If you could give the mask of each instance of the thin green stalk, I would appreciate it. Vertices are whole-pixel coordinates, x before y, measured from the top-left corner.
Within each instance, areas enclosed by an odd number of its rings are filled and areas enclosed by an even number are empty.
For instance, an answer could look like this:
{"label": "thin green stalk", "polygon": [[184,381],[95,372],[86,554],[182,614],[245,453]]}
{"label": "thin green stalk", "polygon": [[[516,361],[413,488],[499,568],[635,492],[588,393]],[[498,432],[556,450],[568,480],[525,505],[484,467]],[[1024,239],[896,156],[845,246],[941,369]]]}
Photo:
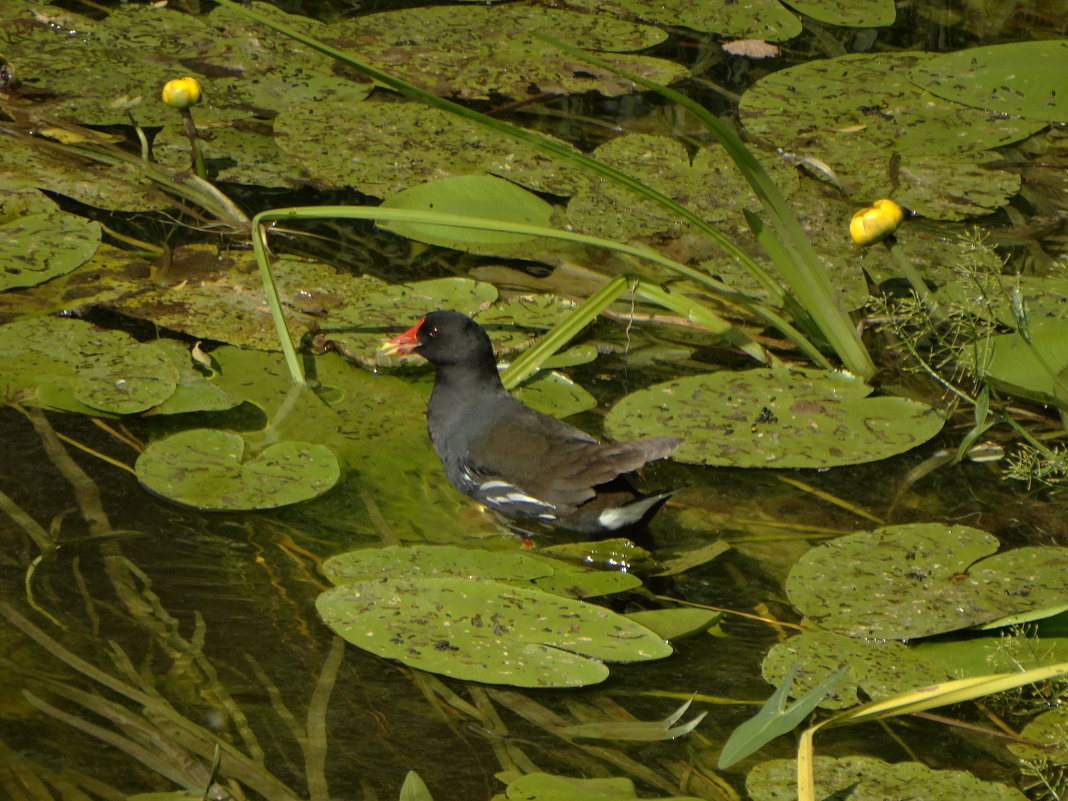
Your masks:
{"label": "thin green stalk", "polygon": [[[426,211],[356,206],[323,206],[275,209],[262,212],[253,219],[253,245],[257,263],[286,362],[294,382],[305,383],[303,369],[282,311],[282,305],[270,266],[267,239],[267,224],[274,221],[331,218],[356,219],[372,219],[431,224],[523,234],[564,240],[607,249],[664,266],[754,313],[778,329],[811,358],[824,366],[829,366],[826,360],[807,339],[774,311],[702,273],[668,258],[645,246],[628,244],[563,230],[503,221]],[[763,350],[741,331],[703,308],[699,315],[712,330],[727,335],[732,342],[760,361],[768,360]],[[696,302],[689,301],[687,316],[696,320],[694,308],[700,308]],[[601,298],[601,292],[613,292],[611,284],[594,295]],[[603,307],[586,320],[592,319]]]}
{"label": "thin green stalk", "polygon": [[[679,92],[620,68],[553,37],[534,31],[533,35],[582,60],[613,72],[676,103],[691,112],[721,144],[735,162],[761,202],[779,236],[779,240],[789,259],[777,258],[777,254],[770,253],[787,284],[850,371],[864,378],[870,377],[876,370],[849,316],[840,307],[832,284],[793,211],[770,177],[736,133],[709,111]],[[750,271],[759,279],[761,273]]]}
{"label": "thin green stalk", "polygon": [[938,323],[944,322],[946,317],[915,266],[897,242],[895,237],[891,235],[884,239],[882,243],[887,250],[892,260],[909,283],[917,297],[927,310],[933,322]]}
{"label": "thin green stalk", "polygon": [[208,180],[207,172],[201,144],[194,120],[190,108],[182,108],[180,111],[183,123],[183,127],[191,148],[191,165],[197,176],[206,181]]}
{"label": "thin green stalk", "polygon": [[272,212],[264,212],[254,218],[252,226],[253,235],[252,239],[254,252],[261,281],[263,285],[269,308],[286,364],[294,384],[305,385],[306,381],[303,365],[297,351],[284,316],[281,301],[271,268],[268,254],[267,231],[263,220]]}

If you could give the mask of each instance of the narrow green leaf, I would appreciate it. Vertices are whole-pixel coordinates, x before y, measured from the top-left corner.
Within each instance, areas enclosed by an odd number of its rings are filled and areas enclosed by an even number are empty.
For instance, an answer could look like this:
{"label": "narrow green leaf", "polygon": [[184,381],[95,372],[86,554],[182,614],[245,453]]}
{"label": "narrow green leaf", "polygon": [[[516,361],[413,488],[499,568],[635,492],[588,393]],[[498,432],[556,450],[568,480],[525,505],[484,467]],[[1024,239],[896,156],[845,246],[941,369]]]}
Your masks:
{"label": "narrow green leaf", "polygon": [[[779,237],[777,264],[789,288],[816,323],[847,369],[862,377],[869,377],[875,373],[874,365],[849,317],[837,303],[835,291],[827,274],[793,211],[770,177],[735,132],[721,120],[685,95],[637,75],[620,69],[573,46],[540,32],[532,32],[535,36],[569,53],[599,67],[610,70],[676,103],[691,112],[721,144],[738,166],[760,200]],[[762,271],[759,266],[753,271],[752,260],[740,261],[758,280]]]}
{"label": "narrow green leaf", "polygon": [[788,709],[785,704],[795,671],[791,670],[762,708],[758,714],[735,729],[724,746],[717,764],[720,769],[725,769],[758,750],[773,739],[796,728],[807,715],[812,712],[846,673],[846,669],[842,668],[800,697]]}
{"label": "narrow green leaf", "polygon": [[419,775],[414,770],[408,772],[399,794],[399,801],[433,801],[433,798],[428,788]]}
{"label": "narrow green leaf", "polygon": [[996,674],[941,683],[917,689],[913,691],[844,711],[825,722],[827,726],[882,719],[926,710],[967,701],[1041,681],[1056,679],[1068,674],[1068,661],[1026,671]]}

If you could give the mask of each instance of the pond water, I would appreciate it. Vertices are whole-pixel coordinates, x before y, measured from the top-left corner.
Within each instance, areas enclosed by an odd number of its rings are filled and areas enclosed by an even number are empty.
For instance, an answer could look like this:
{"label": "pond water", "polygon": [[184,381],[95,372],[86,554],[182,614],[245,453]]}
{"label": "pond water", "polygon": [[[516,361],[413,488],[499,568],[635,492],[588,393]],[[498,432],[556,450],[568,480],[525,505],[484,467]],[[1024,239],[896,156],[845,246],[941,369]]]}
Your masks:
{"label": "pond water", "polygon": [[[323,563],[341,553],[390,547],[461,545],[471,551],[531,555],[580,537],[522,540],[447,486],[423,430],[428,366],[376,360],[376,345],[420,314],[420,303],[481,310],[497,344],[516,349],[572,313],[570,300],[527,301],[530,291],[583,299],[637,262],[541,240],[456,252],[374,229],[366,221],[280,222],[271,238],[315,394],[292,391],[246,243],[247,219],[210,203],[196,186],[178,206],[144,183],[127,195],[140,146],[129,113],[153,139],[155,157],[187,187],[188,142],[174,110],[135,102],[128,83],[98,91],[71,53],[139,56],[157,93],[156,70],[187,69],[228,100],[194,108],[213,179],[248,214],[291,205],[360,205],[395,194],[413,182],[495,168],[452,161],[445,122],[386,116],[400,102],[342,68],[312,68],[308,51],[293,46],[283,79],[272,66],[243,85],[225,66],[287,53],[272,32],[206,35],[196,10],[77,4],[0,11],[8,28],[0,41],[22,84],[4,83],[0,194],[6,201],[41,186],[69,214],[103,222],[103,244],[61,277],[0,292],[1,329],[61,311],[54,323],[126,332],[142,343],[164,334],[183,348],[204,340],[211,367],[183,366],[186,388],[213,386],[234,402],[96,416],[93,396],[72,384],[80,362],[97,358],[66,327],[0,340],[0,795],[20,799],[393,799],[416,770],[435,799],[492,798],[524,774],[632,780],[640,797],[793,798],[792,777],[762,783],[761,772],[788,772],[797,752],[794,734],[770,738],[734,765],[717,766],[725,741],[770,695],[795,664],[795,697],[847,664],[858,687],[838,688],[812,721],[869,698],[885,698],[950,679],[1068,662],[1067,503],[1054,465],[1028,482],[1006,479],[1004,461],[952,460],[976,422],[975,405],[1008,410],[976,438],[1012,450],[1024,434],[1040,444],[1062,438],[1063,395],[1006,380],[983,396],[967,354],[966,328],[994,335],[1016,327],[1010,313],[984,317],[958,304],[952,282],[990,285],[1003,274],[1037,280],[1021,289],[1036,318],[1059,320],[1064,269],[1067,149],[1061,118],[970,143],[967,163],[942,154],[959,184],[925,163],[915,144],[872,157],[878,179],[853,166],[861,154],[829,145],[823,120],[782,139],[782,115],[818,117],[812,74],[790,108],[770,79],[786,65],[828,65],[837,55],[874,53],[892,62],[862,75],[906,103],[900,51],[946,51],[1068,34],[1068,8],[1029,4],[902,4],[885,27],[835,26],[774,7],[783,60],[750,60],[723,53],[720,40],[744,35],[740,29],[696,35],[674,17],[643,48],[657,63],[627,62],[656,80],[675,80],[708,109],[734,120],[740,115],[835,280],[838,302],[862,322],[875,387],[905,410],[850,418],[828,439],[804,438],[827,423],[821,408],[859,391],[839,374],[816,400],[808,374],[775,390],[803,411],[796,430],[769,431],[756,455],[730,440],[699,441],[716,458],[692,455],[701,430],[771,426],[788,403],[740,389],[662,385],[752,366],[739,344],[670,305],[654,306],[656,287],[692,294],[745,332],[744,341],[807,367],[806,352],[741,305],[647,263],[648,294],[622,298],[585,327],[562,372],[582,390],[541,379],[523,397],[589,431],[627,437],[627,425],[653,426],[661,400],[621,414],[642,391],[694,396],[697,407],[677,406],[666,416],[697,421],[678,457],[648,465],[643,480],[651,488],[675,488],[668,504],[637,538],[586,558],[598,571],[626,562],[643,583],[590,601],[621,615],[693,606],[710,612],[688,636],[673,637],[668,658],[612,664],[603,683],[567,690],[437,676],[346,643],[322,622],[316,599],[332,585]],[[816,786],[825,794],[865,781],[860,798],[1065,798],[1064,679],[921,715],[830,728],[815,736],[818,756],[871,761],[819,763]],[[756,254],[740,210],[750,190],[698,154],[711,150],[710,136],[655,94],[584,92],[567,82],[588,77],[575,63],[537,75],[548,96],[511,109],[508,60],[491,92],[476,77],[456,83],[469,105],[562,139],[696,207]],[[132,469],[147,446],[187,429],[238,431],[252,453],[281,439],[328,443],[343,463],[338,485],[300,503],[230,502],[209,477],[202,512],[174,500],[203,463],[177,451],[158,458],[173,469],[162,478]],[[554,202],[545,224],[653,247],[772,304],[763,288],[715,255],[696,230],[605,189],[602,195],[563,170],[531,179],[515,178]],[[894,244],[923,269],[937,305],[913,304],[891,247],[860,253],[844,237],[851,213],[874,199],[887,174],[917,212]],[[378,65],[402,59],[398,33],[316,28],[310,34],[349,49],[374,45]],[[56,119],[70,119],[108,137],[94,143],[118,178],[68,150],[86,141],[59,135]],[[411,4],[288,5],[282,7],[348,26],[346,20]],[[509,798],[634,798],[627,789],[513,790]],[[78,100],[60,94],[37,47],[74,83]],[[908,122],[936,143],[933,129],[965,127],[969,117]],[[388,163],[385,171],[358,178],[341,171],[352,161]],[[203,286],[225,298],[218,307],[181,295]],[[28,130],[62,142],[60,149],[34,151]],[[562,731],[569,725],[604,723],[598,738]],[[1055,745],[1044,751],[1009,749],[1017,737]],[[963,628],[1023,613],[993,633]],[[978,562],[999,550],[1023,555],[1015,564]],[[892,114],[881,106],[863,113],[874,131]],[[721,407],[747,409],[742,425],[721,421]],[[205,36],[189,56],[170,40]],[[660,736],[704,713],[694,730]],[[588,8],[604,16],[633,16],[624,9]],[[660,722],[691,698],[680,721]]]}

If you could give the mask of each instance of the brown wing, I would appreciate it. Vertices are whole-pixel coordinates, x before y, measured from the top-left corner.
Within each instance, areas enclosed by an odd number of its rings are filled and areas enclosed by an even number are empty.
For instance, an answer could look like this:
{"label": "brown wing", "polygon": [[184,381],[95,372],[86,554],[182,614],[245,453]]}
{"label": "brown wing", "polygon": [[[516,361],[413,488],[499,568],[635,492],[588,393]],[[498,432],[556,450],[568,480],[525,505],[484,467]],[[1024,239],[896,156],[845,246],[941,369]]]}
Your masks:
{"label": "brown wing", "polygon": [[467,456],[467,464],[483,481],[503,480],[530,496],[553,505],[561,515],[595,496],[594,487],[639,468],[649,461],[667,457],[682,441],[669,437],[657,437],[618,443],[599,443],[566,423],[525,409],[531,414],[512,415],[490,427],[481,437],[472,443]]}

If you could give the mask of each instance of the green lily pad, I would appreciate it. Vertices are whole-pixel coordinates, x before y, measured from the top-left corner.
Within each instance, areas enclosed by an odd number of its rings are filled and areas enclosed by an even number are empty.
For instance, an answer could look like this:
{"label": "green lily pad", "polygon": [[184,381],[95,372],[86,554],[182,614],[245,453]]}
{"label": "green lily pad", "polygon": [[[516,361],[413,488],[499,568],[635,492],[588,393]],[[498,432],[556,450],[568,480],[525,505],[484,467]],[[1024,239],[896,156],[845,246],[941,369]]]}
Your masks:
{"label": "green lily pad", "polygon": [[195,367],[188,345],[173,339],[162,339],[147,343],[147,347],[155,348],[165,355],[177,368],[179,375],[179,382],[174,392],[161,404],[154,411],[159,414],[176,414],[203,411],[219,411],[233,408],[240,402],[229,392],[211,381]]}
{"label": "green lily pad", "polygon": [[589,90],[611,95],[632,93],[634,84],[611,72],[577,60],[529,34],[537,29],[582,48],[611,53],[604,58],[627,70],[662,83],[669,83],[686,73],[681,66],[662,59],[616,53],[647,48],[663,41],[667,33],[655,27],[617,19],[605,14],[584,14],[569,10],[519,4],[504,4],[492,7],[465,7],[460,14],[453,6],[420,7],[359,16],[334,28],[336,37],[365,60],[433,93],[471,99],[495,95],[519,98],[538,92],[569,94]]}
{"label": "green lily pad", "polygon": [[[199,339],[220,341],[261,350],[279,350],[278,338],[265,303],[264,292],[252,254],[221,254],[214,246],[192,245],[174,249],[167,266],[167,284],[152,277],[152,264],[130,253],[103,246],[94,259],[68,277],[61,277],[18,296],[0,293],[0,315],[7,308],[43,313],[89,304],[102,305]],[[487,310],[498,296],[492,284],[456,277],[392,285],[375,277],[343,274],[330,266],[292,257],[274,257],[271,262],[289,329],[297,339],[315,331],[350,357],[373,368],[385,363],[379,351],[385,339],[409,325],[432,308],[452,308],[471,315],[485,314],[497,351],[515,350],[533,343],[533,332],[521,330],[517,325],[537,330],[550,328],[564,319],[575,302],[552,295],[516,295],[491,313]],[[571,413],[591,407],[592,398],[563,379],[547,379],[536,394],[548,393],[558,399],[557,405]],[[423,363],[418,357],[408,357],[409,363]]]}
{"label": "green lily pad", "polygon": [[318,394],[307,387],[294,384],[280,354],[227,346],[214,350],[212,356],[220,369],[211,379],[212,384],[233,398],[259,407],[267,421],[265,427],[258,431],[243,431],[244,438],[254,449],[278,440],[289,440],[332,444],[340,426],[339,413]]}
{"label": "green lily pad", "polygon": [[715,625],[724,617],[724,612],[685,607],[648,610],[628,613],[628,617],[653,631],[666,640],[672,641],[703,632]]}
{"label": "green lily pad", "polygon": [[915,155],[901,158],[900,163],[887,165],[891,171],[896,167],[896,173],[875,174],[868,180],[860,179],[854,188],[864,197],[878,197],[892,194],[897,202],[919,215],[939,220],[957,220],[988,213],[1006,204],[1021,189],[1020,175],[986,166],[989,157],[981,154],[961,154],[955,157]]}
{"label": "green lily pad", "polygon": [[884,27],[894,23],[896,16],[895,4],[890,0],[784,0],[790,7],[802,14],[830,25],[854,27]]}
{"label": "green lily pad", "polygon": [[553,568],[553,575],[536,578],[533,583],[540,590],[571,598],[590,598],[629,591],[642,586],[642,580],[633,574],[611,569],[603,569],[552,559],[545,559]]}
{"label": "green lily pad", "polygon": [[860,702],[859,689],[871,700],[879,700],[946,680],[947,672],[900,642],[860,640],[831,632],[805,632],[775,644],[764,658],[761,669],[764,678],[777,687],[792,671],[796,670],[790,692],[791,697],[799,697],[839,670],[844,665],[848,665],[848,674],[836,683],[833,690],[819,705],[827,709],[841,709],[853,706]]}
{"label": "green lily pad", "polygon": [[[345,275],[326,265],[292,257],[274,257],[271,266],[283,305],[283,312],[294,337],[321,330],[326,337],[342,342],[369,364],[377,363],[377,352],[390,329],[409,324],[430,309],[444,306],[473,314],[498,297],[492,285],[461,278],[436,279],[393,286],[375,277]],[[107,303],[122,312],[195,337],[265,350],[280,350],[277,337],[266,303],[264,291],[252,254],[221,256],[214,247],[195,245],[175,250],[172,268],[182,280],[170,286],[144,279],[130,285],[122,296]]]}
{"label": "green lily pad", "polygon": [[1063,604],[1068,583],[1068,548],[1046,547],[1020,548],[996,554],[999,542],[988,533],[965,526],[945,526],[933,523],[895,526],[844,536],[809,550],[791,570],[785,586],[792,605],[819,627],[853,636],[907,640],[952,631],[994,620],[1011,614]]}
{"label": "green lily pad", "polygon": [[854,376],[811,369],[757,369],[739,372],[722,371],[665,382],[628,395],[614,406],[606,418],[605,429],[613,439],[621,440],[654,435],[682,436],[683,443],[671,458],[690,463],[746,467],[826,467],[874,461],[904,452],[938,434],[945,420],[937,411],[917,401],[890,397],[868,398],[872,388]]}
{"label": "green lily pad", "polygon": [[323,572],[334,585],[385,578],[449,577],[500,581],[522,586],[535,586],[539,589],[572,598],[584,598],[621,592],[641,586],[641,580],[635,576],[612,569],[599,569],[537,554],[435,545],[415,545],[403,547],[369,548],[333,556],[323,563]]}
{"label": "green lily pad", "polygon": [[1061,705],[1040,714],[1024,726],[1020,733],[1020,737],[1032,743],[1040,743],[1049,746],[1044,748],[1022,742],[1011,742],[1006,746],[1018,757],[1036,762],[1059,766],[1062,776],[1068,763],[1068,707]]}
{"label": "green lily pad", "polygon": [[562,418],[597,407],[597,399],[579,385],[563,374],[553,371],[542,370],[530,380],[513,390],[511,394],[525,404],[543,413]]}
{"label": "green lily pad", "polygon": [[[972,636],[965,639],[952,639],[938,638],[919,642],[909,647],[918,655],[929,662],[939,665],[947,674],[956,678],[968,678],[1035,668],[1050,664],[1068,661],[1068,627],[1057,629],[1056,620],[1048,619],[1024,629],[994,630],[983,636]],[[1068,621],[1068,614],[1062,616]]]}
{"label": "green lily pad", "polygon": [[334,454],[324,445],[290,441],[274,443],[255,455],[248,454],[245,440],[238,434],[212,429],[195,429],[182,432],[150,443],[136,461],[137,478],[147,490],[178,503],[205,510],[242,510],[275,508],[307,500],[322,494],[334,486],[340,477],[340,469]]}
{"label": "green lily pad", "polygon": [[[872,757],[854,756],[836,759],[817,755],[812,762],[815,779],[815,797],[821,799],[848,797],[849,801],[882,801],[922,797],[926,801],[959,801],[966,798],[970,801],[1025,801],[1026,795],[1001,783],[983,781],[964,771],[954,770],[934,770],[916,762],[888,763]],[[776,801],[797,796],[796,760],[783,760],[762,761],[746,777],[746,788],[752,801]]]}
{"label": "green lily pad", "polygon": [[640,0],[575,0],[567,7],[584,9],[602,14],[610,12],[627,17],[635,16],[664,26],[682,26],[693,30],[733,37],[750,37],[782,42],[802,33],[802,22],[777,0],[679,0],[668,3]]}
{"label": "green lily pad", "polygon": [[[525,295],[498,302],[497,290],[492,284],[454,277],[391,285],[380,283],[376,290],[363,296],[352,297],[341,307],[331,311],[325,320],[320,320],[321,331],[348,357],[373,368],[389,365],[407,364],[423,366],[426,362],[417,355],[383,357],[380,351],[385,339],[408,327],[430,310],[441,308],[453,309],[473,317],[485,328],[498,355],[521,350],[533,344],[535,335],[564,321],[575,305],[573,301],[553,295]],[[539,376],[518,391],[532,406],[559,409],[558,415],[572,414],[593,407],[593,397],[563,376],[550,378]]]}
{"label": "green lily pad", "polygon": [[444,577],[490,579],[500,581],[528,582],[552,574],[553,570],[545,560],[533,558],[522,553],[444,546],[392,546],[352,551],[330,557],[322,565],[323,574],[335,585],[385,578]]}
{"label": "green lily pad", "polygon": [[32,188],[12,186],[0,179],[0,291],[16,287],[30,286],[70,272],[92,257],[100,243],[101,232],[99,223],[64,212],[51,200]]}
{"label": "green lily pad", "polygon": [[1068,319],[1048,319],[1029,326],[1029,342],[1018,332],[993,337],[986,343],[991,355],[985,366],[984,377],[994,386],[1006,392],[1068,410]]}
{"label": "green lily pad", "polygon": [[1002,115],[1013,115],[1045,122],[1068,122],[1068,71],[1064,68],[1068,60],[1068,39],[1020,42],[972,48],[939,55],[915,67],[910,73],[911,79],[935,95]]}
{"label": "green lily pad", "polygon": [[643,570],[656,564],[649,551],[637,545],[629,539],[617,537],[583,542],[567,542],[539,548],[536,553],[579,563],[630,570]]}
{"label": "green lily pad", "polygon": [[[509,783],[503,798],[509,801],[632,801],[638,801],[639,797],[631,780],[624,778],[574,778],[543,773],[529,773]],[[659,797],[655,799],[647,797],[651,801],[698,801],[693,797]]]}
{"label": "green lily pad", "polygon": [[743,97],[739,109],[745,126],[753,135],[770,141],[798,157],[821,159],[834,171],[848,196],[863,198],[892,197],[924,215],[941,219],[960,219],[1001,205],[1019,188],[1018,176],[983,166],[990,159],[980,151],[1022,139],[1042,128],[1041,123],[1003,117],[937,97],[919,88],[909,79],[912,70],[928,63],[935,56],[919,53],[853,54],[780,70],[758,81]]}
{"label": "green lily pad", "polygon": [[409,666],[465,680],[530,687],[575,687],[601,682],[609,675],[603,660],[626,662],[664,658],[671,653],[670,645],[645,628],[599,606],[494,581],[423,577],[347,583],[319,595],[316,606],[327,625],[349,642],[385,658],[397,660]]}
{"label": "green lily pad", "polygon": [[[549,226],[553,208],[538,196],[502,179],[486,175],[465,175],[431,181],[417,185],[389,198],[382,204],[383,208],[425,211],[429,210],[464,216],[486,218],[498,221],[541,226]],[[528,242],[537,238],[528,235],[475,229],[402,222],[381,222],[381,227],[416,241],[475,253],[490,254],[498,252],[500,246]]]}
{"label": "green lily pad", "polygon": [[125,333],[98,329],[80,320],[37,317],[22,319],[0,327],[0,384],[8,393],[20,390],[21,401],[46,407],[83,413],[133,414],[145,411],[162,403],[174,392],[179,379],[178,370],[165,355],[152,347],[141,344]]}
{"label": "green lily pad", "polygon": [[[832,59],[819,60],[777,71],[758,81],[742,98],[740,110],[746,129],[792,150],[802,146],[806,152],[821,144],[833,156],[838,143],[861,142],[867,150],[864,168],[868,169],[882,155],[949,155],[992,148],[1017,141],[1041,129],[1040,123],[993,117],[985,111],[931,95],[910,82],[910,73],[929,64],[937,56],[915,52],[852,54]],[[844,173],[832,162],[840,176]]]}

